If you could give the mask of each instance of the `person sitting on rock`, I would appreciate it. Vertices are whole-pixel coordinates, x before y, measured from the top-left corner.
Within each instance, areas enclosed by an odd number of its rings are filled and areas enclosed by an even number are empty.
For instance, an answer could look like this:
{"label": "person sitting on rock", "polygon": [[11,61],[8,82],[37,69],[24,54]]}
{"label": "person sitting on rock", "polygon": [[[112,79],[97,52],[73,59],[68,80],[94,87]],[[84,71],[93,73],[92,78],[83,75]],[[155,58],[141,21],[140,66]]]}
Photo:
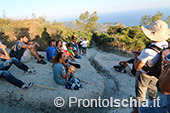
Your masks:
{"label": "person sitting on rock", "polygon": [[48,61],[52,62],[53,63],[58,50],[58,48],[56,46],[56,41],[52,39],[50,40],[49,41],[49,46],[46,50],[46,54]]}
{"label": "person sitting on rock", "polygon": [[75,55],[73,51],[73,49],[71,43],[68,43],[68,51],[70,51],[70,52],[73,56],[74,58]]}
{"label": "person sitting on rock", "polygon": [[[66,89],[67,88],[70,89],[74,89],[76,90],[80,88],[81,86],[80,81],[77,79],[73,77],[73,75],[75,71],[75,70],[74,66],[70,66],[69,64],[65,67],[64,68],[63,61],[64,63],[67,59],[67,57],[64,52],[59,52],[56,56],[54,62],[52,66],[53,68],[53,74],[55,82],[59,85],[64,85]],[[73,73],[72,68],[74,68],[74,72]]]}
{"label": "person sitting on rock", "polygon": [[[57,49],[58,47],[58,52],[65,52],[66,56],[71,58],[73,62],[77,62],[76,61],[70,52],[68,51],[66,46],[65,43],[62,45],[62,41],[60,40],[59,39],[56,43]],[[63,47],[64,44],[64,48]],[[65,48],[65,50],[63,49]]]}
{"label": "person sitting on rock", "polygon": [[31,71],[29,67],[22,63],[17,59],[14,57],[10,58],[10,57],[6,49],[7,47],[6,45],[2,44],[0,44],[0,48],[4,50],[2,52],[0,49],[0,57],[1,59],[5,59],[7,61],[5,61],[1,64],[0,65],[0,79],[2,79],[2,78],[14,85],[20,88],[26,88],[26,89],[33,85],[33,83],[29,82],[31,83],[25,83],[22,81],[16,78],[8,71],[7,71],[12,65],[13,64],[20,69],[21,69],[26,72],[24,73],[27,74],[33,74],[37,73],[35,71]]}
{"label": "person sitting on rock", "polygon": [[[20,35],[19,38],[19,42],[18,40],[17,44],[15,44],[12,48],[14,56],[15,57],[20,61],[22,62],[26,61],[25,62],[29,60],[31,58],[30,51],[32,55],[39,61],[36,62],[42,64],[46,64],[46,62],[41,58],[45,58],[43,56],[39,55],[37,51],[36,46],[39,47],[40,45],[36,42],[28,42],[28,39],[26,35]],[[28,60],[25,60],[26,59]]]}

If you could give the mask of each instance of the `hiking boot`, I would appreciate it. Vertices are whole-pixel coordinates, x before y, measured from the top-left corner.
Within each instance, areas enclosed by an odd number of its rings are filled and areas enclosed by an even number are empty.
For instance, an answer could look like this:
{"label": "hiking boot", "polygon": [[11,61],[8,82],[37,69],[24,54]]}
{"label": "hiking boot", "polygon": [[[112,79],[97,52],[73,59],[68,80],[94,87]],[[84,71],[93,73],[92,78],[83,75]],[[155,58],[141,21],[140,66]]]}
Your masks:
{"label": "hiking boot", "polygon": [[44,64],[48,64],[43,60],[39,60],[41,61],[37,61],[37,63]]}
{"label": "hiking boot", "polygon": [[24,72],[26,75],[30,74],[34,74],[33,75],[37,73],[36,70],[31,70],[29,69],[28,71]]}
{"label": "hiking boot", "polygon": [[27,89],[33,85],[35,83],[31,82],[29,83],[24,83],[21,88],[23,89]]}

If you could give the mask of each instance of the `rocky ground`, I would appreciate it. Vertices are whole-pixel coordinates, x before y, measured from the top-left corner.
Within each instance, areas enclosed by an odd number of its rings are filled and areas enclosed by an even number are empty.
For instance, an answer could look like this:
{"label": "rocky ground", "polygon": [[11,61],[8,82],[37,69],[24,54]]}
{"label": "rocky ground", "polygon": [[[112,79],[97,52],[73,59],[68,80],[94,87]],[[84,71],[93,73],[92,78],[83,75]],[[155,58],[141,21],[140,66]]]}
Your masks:
{"label": "rocky ground", "polygon": [[[97,108],[86,108],[80,107],[79,109],[76,105],[71,108],[68,107],[68,97],[73,96],[82,99],[96,99],[100,97],[104,99],[109,99],[111,96],[115,99],[128,99],[130,95],[135,95],[135,77],[132,77],[125,73],[121,73],[117,72],[113,69],[113,65],[117,65],[119,61],[128,60],[129,58],[118,55],[113,54],[104,52],[94,48],[92,48],[87,50],[87,56],[83,56],[82,59],[77,60],[82,65],[81,69],[77,69],[75,76],[79,77],[79,78],[92,84],[89,84],[82,82],[83,88],[77,91],[65,89],[64,87],[56,84],[53,79],[53,75],[51,65],[53,64],[49,63],[46,65],[37,64],[35,59],[33,57],[30,62],[26,63],[29,67],[36,69],[38,73],[35,75],[24,75],[22,71],[18,69],[14,66],[11,67],[9,71],[15,76],[20,79],[27,82],[31,81],[38,85],[40,85],[58,88],[58,90],[52,90],[43,88],[33,87],[27,90],[20,89],[12,85],[5,81],[0,81],[0,88],[1,86],[0,95],[0,111],[4,113],[10,112],[12,113],[21,112],[19,113],[50,112],[74,112],[105,113],[114,113],[116,110],[120,113],[129,113],[132,109],[128,107],[125,108],[121,107],[117,108],[111,107],[103,108],[105,107]],[[66,105],[59,109],[54,106],[53,101],[55,97],[59,97],[60,96],[66,99]],[[44,51],[39,54],[45,55]]]}

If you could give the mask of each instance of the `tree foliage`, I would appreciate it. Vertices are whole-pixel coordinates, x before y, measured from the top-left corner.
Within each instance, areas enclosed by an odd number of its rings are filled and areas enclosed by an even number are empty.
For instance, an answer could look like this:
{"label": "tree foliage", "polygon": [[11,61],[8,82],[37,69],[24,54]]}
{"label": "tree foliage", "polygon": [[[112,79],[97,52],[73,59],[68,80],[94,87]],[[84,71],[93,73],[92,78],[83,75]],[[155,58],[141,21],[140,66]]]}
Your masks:
{"label": "tree foliage", "polygon": [[141,25],[148,25],[154,21],[157,20],[162,20],[164,15],[164,14],[159,11],[158,11],[156,15],[155,13],[155,15],[151,17],[151,15],[144,15],[144,17],[142,17],[140,24]]}
{"label": "tree foliage", "polygon": [[96,27],[99,16],[98,18],[96,10],[94,13],[90,14],[89,13],[87,10],[85,13],[81,13],[81,16],[80,14],[79,19],[76,19],[76,23],[78,26],[80,30],[89,32],[93,31]]}

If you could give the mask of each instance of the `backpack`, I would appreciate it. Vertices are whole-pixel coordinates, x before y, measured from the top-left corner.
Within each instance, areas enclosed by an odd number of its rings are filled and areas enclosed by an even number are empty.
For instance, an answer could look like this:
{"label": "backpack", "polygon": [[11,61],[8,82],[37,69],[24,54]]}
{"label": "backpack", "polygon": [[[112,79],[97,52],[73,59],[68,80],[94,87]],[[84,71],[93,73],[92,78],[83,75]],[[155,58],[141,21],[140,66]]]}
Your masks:
{"label": "backpack", "polygon": [[169,53],[170,55],[170,46],[167,47],[169,48],[163,49],[162,49],[158,47],[155,45],[150,45],[147,47],[145,48],[149,48],[157,52],[160,56],[159,60],[157,62],[154,66],[150,67],[149,68],[147,61],[146,63],[145,67],[144,65],[142,69],[147,72],[148,72],[148,75],[152,76],[156,76],[154,77],[159,78],[160,74],[162,74],[164,72],[164,68],[163,61],[166,55],[167,56]]}
{"label": "backpack", "polygon": [[[18,44],[13,45],[13,46],[9,53],[10,57],[14,57],[18,59],[20,61],[22,56],[26,49],[24,48],[23,48],[20,50],[19,51],[17,47],[19,42],[16,43]],[[14,49],[16,46],[16,52]]]}
{"label": "backpack", "polygon": [[73,76],[71,76],[70,80],[67,81],[64,87],[67,89],[78,90],[83,87],[82,86],[82,85],[79,79],[78,79]]}

